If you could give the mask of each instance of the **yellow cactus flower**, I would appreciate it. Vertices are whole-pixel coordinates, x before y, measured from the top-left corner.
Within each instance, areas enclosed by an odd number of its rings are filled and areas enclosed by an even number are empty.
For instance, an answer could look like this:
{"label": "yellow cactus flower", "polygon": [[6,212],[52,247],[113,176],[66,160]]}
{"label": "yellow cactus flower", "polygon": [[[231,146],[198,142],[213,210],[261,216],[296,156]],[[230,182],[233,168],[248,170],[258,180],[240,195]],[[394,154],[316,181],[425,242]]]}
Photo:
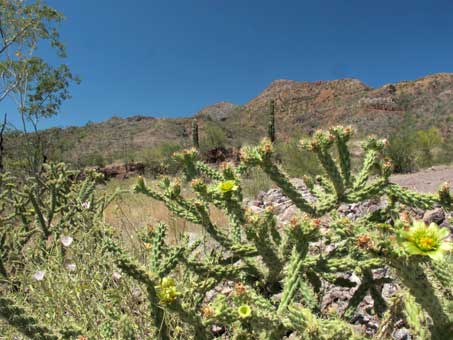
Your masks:
{"label": "yellow cactus flower", "polygon": [[441,228],[433,222],[427,227],[423,221],[415,221],[412,227],[410,227],[400,233],[400,242],[407,254],[412,255],[417,255],[428,256],[435,260],[441,259],[445,253],[453,250],[453,244],[446,239],[449,235],[449,230],[446,228]]}
{"label": "yellow cactus flower", "polygon": [[226,181],[220,182],[217,187],[218,191],[219,191],[222,193],[226,193],[228,192],[237,190],[238,187],[237,186],[235,181],[233,180],[228,180]]}

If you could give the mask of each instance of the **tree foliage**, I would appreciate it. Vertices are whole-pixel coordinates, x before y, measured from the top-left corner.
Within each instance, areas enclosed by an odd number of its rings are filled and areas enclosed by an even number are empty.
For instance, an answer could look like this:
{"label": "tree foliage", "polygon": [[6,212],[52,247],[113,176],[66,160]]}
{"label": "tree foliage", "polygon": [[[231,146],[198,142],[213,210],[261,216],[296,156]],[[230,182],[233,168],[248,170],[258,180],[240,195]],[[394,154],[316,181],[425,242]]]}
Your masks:
{"label": "tree foliage", "polygon": [[[30,171],[34,172],[38,171],[43,160],[43,145],[37,133],[39,119],[56,115],[59,111],[61,104],[70,97],[69,89],[70,83],[79,81],[66,64],[53,65],[37,54],[38,47],[49,45],[56,53],[58,57],[64,58],[66,54],[57,29],[59,24],[63,19],[62,14],[47,5],[42,1],[0,0],[0,101],[9,98],[14,101],[21,119],[21,127],[16,127],[24,132],[24,138],[28,140],[27,150],[31,150],[27,156]],[[35,137],[30,137],[29,132],[35,133]]]}

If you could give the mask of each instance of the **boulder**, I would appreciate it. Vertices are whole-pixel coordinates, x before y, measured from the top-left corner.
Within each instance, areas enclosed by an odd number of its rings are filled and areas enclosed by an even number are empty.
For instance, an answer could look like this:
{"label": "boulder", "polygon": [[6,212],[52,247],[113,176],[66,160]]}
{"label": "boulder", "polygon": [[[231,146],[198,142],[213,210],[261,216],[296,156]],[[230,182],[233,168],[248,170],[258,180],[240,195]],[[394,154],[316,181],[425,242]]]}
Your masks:
{"label": "boulder", "polygon": [[423,220],[426,224],[435,223],[440,226],[444,221],[446,216],[444,210],[441,208],[434,208],[436,209],[426,211],[423,216]]}

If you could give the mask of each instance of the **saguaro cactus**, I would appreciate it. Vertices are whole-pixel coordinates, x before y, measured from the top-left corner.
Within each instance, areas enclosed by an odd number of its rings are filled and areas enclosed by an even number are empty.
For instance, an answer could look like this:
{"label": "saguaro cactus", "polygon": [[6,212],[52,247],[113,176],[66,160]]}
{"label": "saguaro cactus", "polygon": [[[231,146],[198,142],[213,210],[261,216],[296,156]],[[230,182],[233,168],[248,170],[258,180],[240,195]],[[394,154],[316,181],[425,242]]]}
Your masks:
{"label": "saguaro cactus", "polygon": [[275,132],[276,134],[275,127],[275,102],[276,101],[272,100],[270,102],[269,114],[268,131],[268,137],[272,143],[275,142],[276,138]]}
{"label": "saguaro cactus", "polygon": [[199,149],[199,134],[198,123],[196,119],[193,119],[192,124],[192,142],[194,148]]}

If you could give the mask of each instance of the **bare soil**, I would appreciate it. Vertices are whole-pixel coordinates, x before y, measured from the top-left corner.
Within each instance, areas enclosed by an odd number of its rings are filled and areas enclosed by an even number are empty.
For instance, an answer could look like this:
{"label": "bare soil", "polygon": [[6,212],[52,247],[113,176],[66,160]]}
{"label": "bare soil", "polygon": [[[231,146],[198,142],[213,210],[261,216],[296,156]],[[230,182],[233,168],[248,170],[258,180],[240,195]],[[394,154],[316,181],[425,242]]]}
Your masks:
{"label": "bare soil", "polygon": [[447,182],[451,184],[453,183],[453,166],[448,166],[442,165],[440,166],[436,166],[426,169],[420,171],[415,173],[407,174],[395,175],[391,176],[391,181],[409,189],[414,190],[425,193],[432,192],[436,192],[439,188],[442,183]]}

